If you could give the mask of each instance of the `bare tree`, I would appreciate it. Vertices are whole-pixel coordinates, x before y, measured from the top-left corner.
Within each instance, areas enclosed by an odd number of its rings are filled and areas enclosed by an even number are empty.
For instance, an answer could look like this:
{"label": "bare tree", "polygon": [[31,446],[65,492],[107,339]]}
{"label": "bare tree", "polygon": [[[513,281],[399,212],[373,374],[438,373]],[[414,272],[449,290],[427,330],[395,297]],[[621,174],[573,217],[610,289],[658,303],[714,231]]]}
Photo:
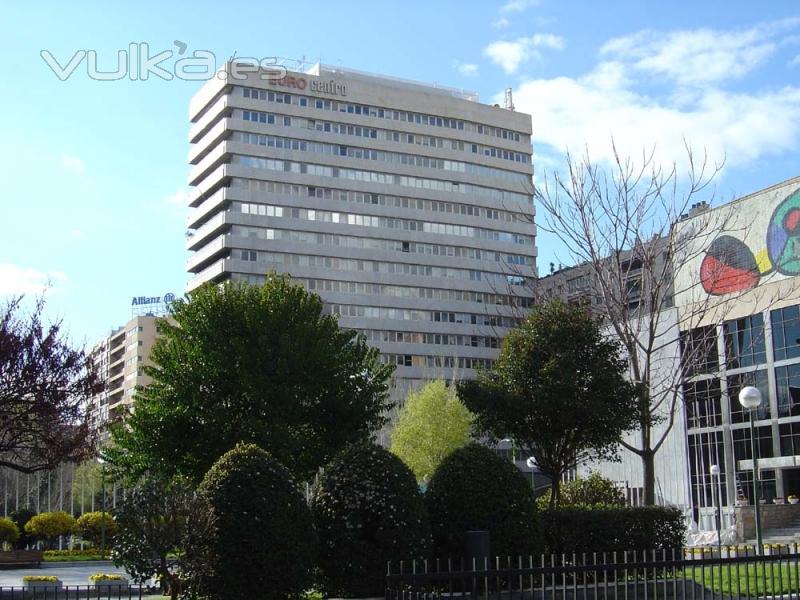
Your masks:
{"label": "bare tree", "polygon": [[91,455],[95,449],[85,408],[90,398],[101,391],[102,385],[93,367],[93,362],[82,350],[73,348],[64,337],[60,321],[46,326],[42,322],[43,300],[39,299],[29,315],[23,314],[21,306],[22,298],[13,298],[0,309],[0,467],[7,467],[25,473],[50,470],[65,461],[80,461]]}
{"label": "bare tree", "polygon": [[[711,240],[722,230],[727,230],[726,217],[708,209],[713,199],[713,183],[722,166],[710,163],[705,155],[699,162],[687,145],[685,173],[674,163],[664,167],[655,157],[655,152],[644,153],[638,160],[622,157],[614,144],[614,159],[608,167],[592,161],[587,153],[579,157],[567,154],[565,172],[553,172],[533,191],[543,214],[538,226],[552,233],[569,249],[571,262],[580,266],[585,277],[585,299],[605,322],[609,332],[621,342],[629,363],[631,380],[636,384],[638,403],[638,443],[623,439],[622,446],[642,459],[644,503],[655,504],[655,458],[673,428],[680,403],[684,372],[713,349],[716,353],[716,330],[714,326],[724,313],[719,296],[689,288],[702,287],[699,278],[687,284],[674,278],[674,268],[704,255]],[[692,298],[682,305],[676,319],[675,297]],[[711,273],[711,279],[725,277],[724,273]],[[682,352],[675,350],[679,338]],[[691,226],[685,226],[690,215]]]}

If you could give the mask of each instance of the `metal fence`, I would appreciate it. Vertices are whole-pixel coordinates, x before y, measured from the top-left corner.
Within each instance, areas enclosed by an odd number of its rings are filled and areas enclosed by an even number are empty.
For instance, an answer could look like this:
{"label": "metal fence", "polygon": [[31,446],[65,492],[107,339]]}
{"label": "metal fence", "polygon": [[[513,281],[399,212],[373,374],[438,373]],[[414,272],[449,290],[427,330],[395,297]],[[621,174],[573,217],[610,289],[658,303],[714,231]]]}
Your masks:
{"label": "metal fence", "polygon": [[131,585],[127,584],[96,585],[53,586],[49,585],[0,587],[0,600],[135,600],[141,600],[149,595],[162,596],[157,588],[151,588],[139,585]]}
{"label": "metal fence", "polygon": [[634,551],[495,558],[469,561],[440,560],[389,563],[385,600],[433,600],[454,598],[476,600],[627,600],[747,598],[781,597],[788,600],[800,600],[800,554],[797,544],[768,546],[758,555],[754,546],[733,546],[720,549],[690,549],[667,551]]}

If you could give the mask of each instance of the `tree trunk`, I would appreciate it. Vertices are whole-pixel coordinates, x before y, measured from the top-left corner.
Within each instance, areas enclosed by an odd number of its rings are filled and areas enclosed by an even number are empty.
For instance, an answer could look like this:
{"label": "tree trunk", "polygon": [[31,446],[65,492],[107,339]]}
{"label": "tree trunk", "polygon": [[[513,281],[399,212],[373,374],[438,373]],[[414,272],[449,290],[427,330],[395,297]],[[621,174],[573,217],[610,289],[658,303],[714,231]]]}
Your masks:
{"label": "tree trunk", "polygon": [[560,506],[561,500],[560,477],[551,475],[551,490],[549,507],[551,510],[556,508]]}
{"label": "tree trunk", "polygon": [[655,453],[648,447],[642,452],[641,456],[643,471],[643,504],[649,506],[655,505]]}

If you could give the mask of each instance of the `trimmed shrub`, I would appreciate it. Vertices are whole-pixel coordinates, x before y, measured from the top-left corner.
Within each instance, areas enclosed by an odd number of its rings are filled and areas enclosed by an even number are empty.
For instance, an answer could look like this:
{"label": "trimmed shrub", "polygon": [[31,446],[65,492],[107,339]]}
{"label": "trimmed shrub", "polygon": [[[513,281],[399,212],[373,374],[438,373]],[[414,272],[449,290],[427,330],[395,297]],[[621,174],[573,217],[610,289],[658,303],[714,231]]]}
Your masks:
{"label": "trimmed shrub", "polygon": [[75,532],[77,525],[76,520],[70,515],[63,511],[41,513],[31,518],[25,526],[25,531],[33,536],[38,540],[44,541],[44,542],[53,546],[60,536],[70,535]]}
{"label": "trimmed shrub", "polygon": [[107,512],[96,511],[82,514],[77,520],[77,532],[83,540],[89,541],[96,547],[100,547],[104,534],[106,546],[110,546],[114,535],[116,534],[118,527],[117,523],[113,518],[111,514]]}
{"label": "trimmed shrub", "polygon": [[385,591],[385,577],[387,561],[406,561],[425,557],[430,548],[430,527],[423,499],[413,473],[400,459],[382,447],[372,444],[358,444],[345,449],[325,468],[315,489],[312,504],[312,511],[320,542],[319,566],[322,585],[329,596],[352,597],[381,596]]}
{"label": "trimmed shrub", "polygon": [[200,497],[206,502],[209,518],[205,527],[194,527],[193,531],[204,531],[191,537],[186,549],[186,573],[189,579],[190,594],[217,600],[240,600],[250,598],[273,600],[299,597],[310,584],[314,564],[315,536],[309,509],[288,470],[259,447],[251,444],[240,444],[217,460],[205,476],[198,490]]}
{"label": "trimmed shrub", "polygon": [[[578,478],[562,484],[560,489],[561,499],[560,507],[573,506],[598,506],[602,507],[625,506],[625,499],[622,493],[611,480],[604,477],[597,472],[593,472],[587,478]],[[541,510],[549,509],[551,490],[549,489],[537,499],[537,507]]]}
{"label": "trimmed shrub", "polygon": [[19,531],[19,538],[13,546],[18,549],[23,549],[35,542],[34,536],[26,532],[25,525],[37,514],[34,510],[27,508],[22,508],[10,513],[9,516],[16,525]]}
{"label": "trimmed shrub", "polygon": [[513,464],[489,448],[473,443],[455,451],[445,458],[432,477],[425,495],[434,541],[434,551],[437,558],[459,558],[464,555],[465,533],[470,530],[489,530],[492,555],[514,555],[537,554],[542,549],[541,538],[532,490],[528,481]]}
{"label": "trimmed shrub", "polygon": [[683,547],[685,530],[682,512],[674,508],[653,506],[649,507],[611,507],[603,508],[571,507],[542,512],[545,542],[548,553],[596,552],[634,550],[670,550]]}
{"label": "trimmed shrub", "polygon": [[20,534],[18,527],[10,518],[0,518],[0,547],[6,546],[4,544],[12,544],[18,541]]}

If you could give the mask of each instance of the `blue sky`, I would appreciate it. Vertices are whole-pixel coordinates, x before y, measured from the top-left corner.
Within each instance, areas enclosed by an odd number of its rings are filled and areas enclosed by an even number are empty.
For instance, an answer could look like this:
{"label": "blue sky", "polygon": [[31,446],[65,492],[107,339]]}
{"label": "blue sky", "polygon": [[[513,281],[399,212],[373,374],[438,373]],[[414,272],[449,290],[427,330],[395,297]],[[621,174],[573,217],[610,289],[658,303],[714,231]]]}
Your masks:
{"label": "blue sky", "polygon": [[[112,69],[130,43],[147,42],[152,54],[176,49],[175,40],[188,44],[187,52],[209,50],[222,62],[230,56],[299,58],[477,91],[487,103],[512,86],[517,109],[532,113],[536,172],[559,167],[563,150],[587,148],[600,162],[608,157],[611,133],[623,151],[634,154],[654,145],[663,160],[680,159],[683,140],[727,163],[717,182],[717,197],[728,200],[800,174],[800,4],[796,2],[602,2],[502,0],[498,2],[216,2],[58,3],[5,1],[0,8],[1,73],[4,92],[0,97],[0,167],[3,176],[0,296],[18,293],[36,294],[49,280],[48,310],[52,318],[62,318],[76,342],[93,341],[129,318],[131,296],[181,292],[186,281],[184,251],[188,101],[201,83],[152,77],[147,81],[96,81],[88,77],[85,61],[62,83],[39,55],[45,49],[63,65],[79,50],[95,50],[100,69]],[[563,256],[552,239],[540,237],[540,273]]]}

